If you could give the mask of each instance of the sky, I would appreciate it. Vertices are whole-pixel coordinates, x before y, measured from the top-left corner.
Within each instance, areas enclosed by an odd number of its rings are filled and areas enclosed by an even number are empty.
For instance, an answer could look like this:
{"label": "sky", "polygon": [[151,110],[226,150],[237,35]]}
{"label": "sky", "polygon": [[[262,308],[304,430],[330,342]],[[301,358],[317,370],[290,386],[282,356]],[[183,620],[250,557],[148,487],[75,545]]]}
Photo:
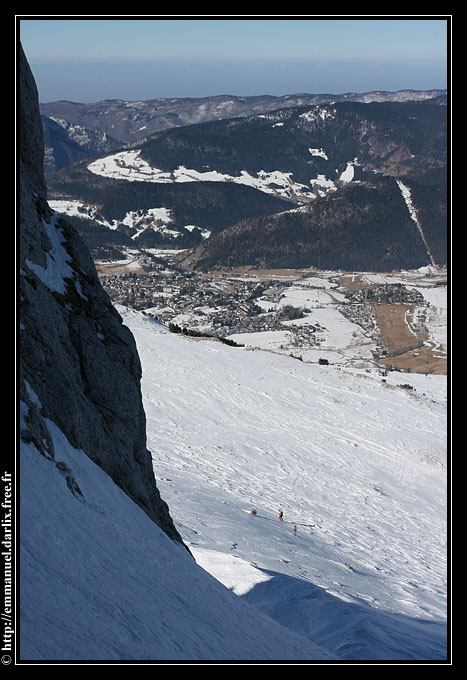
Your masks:
{"label": "sky", "polygon": [[224,94],[246,96],[267,94],[277,96],[299,93],[334,93],[411,89],[441,89],[448,86],[449,46],[448,38],[449,16],[406,17],[390,18],[353,16],[325,18],[318,16],[268,16],[249,18],[212,18],[204,15],[179,18],[124,16],[69,17],[16,15],[19,37],[37,84],[41,104],[62,99],[86,103],[108,99],[143,100],[165,97],[200,97]]}

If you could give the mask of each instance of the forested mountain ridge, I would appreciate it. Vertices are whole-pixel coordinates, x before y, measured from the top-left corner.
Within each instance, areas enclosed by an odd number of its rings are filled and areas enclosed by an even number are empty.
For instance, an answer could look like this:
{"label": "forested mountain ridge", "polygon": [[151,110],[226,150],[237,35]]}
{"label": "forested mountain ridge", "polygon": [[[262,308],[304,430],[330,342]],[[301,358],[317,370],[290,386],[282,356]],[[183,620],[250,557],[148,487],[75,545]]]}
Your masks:
{"label": "forested mountain ridge", "polygon": [[424,235],[429,245],[428,251],[400,190],[393,178],[386,177],[359,184],[350,184],[300,208],[265,217],[260,217],[243,221],[206,241],[187,255],[183,261],[186,266],[207,270],[225,267],[254,266],[268,268],[299,267],[315,267],[319,269],[387,271],[418,268],[427,264],[445,265],[447,257],[446,246],[446,173],[436,173],[436,179],[427,176],[405,181],[411,192],[424,226]]}
{"label": "forested mountain ridge", "polygon": [[120,99],[99,101],[94,103],[81,103],[62,100],[40,104],[41,113],[49,118],[63,120],[72,125],[78,125],[89,130],[97,131],[123,142],[131,142],[143,139],[162,130],[240,116],[245,117],[282,108],[304,105],[313,105],[333,101],[359,101],[367,103],[373,101],[419,101],[445,95],[445,90],[404,90],[396,92],[378,92],[335,94],[309,94],[305,93],[280,96],[263,95],[251,96],[220,95],[196,98],[160,98],[141,101],[128,101]]}
{"label": "forested mountain ridge", "polygon": [[397,102],[379,103],[335,102],[312,107],[304,106],[283,109],[247,118],[238,118],[175,129],[154,135],[141,145],[141,155],[151,166],[173,172],[180,164],[201,171],[214,168],[218,173],[234,174],[242,170],[251,173],[280,171],[292,173],[294,182],[308,184],[320,174],[324,174],[328,180],[336,180],[351,162],[357,172],[374,172],[393,175],[418,174],[431,168],[442,167],[446,162],[446,116],[445,97],[420,102]]}
{"label": "forested mountain ridge", "polygon": [[[230,243],[228,262],[275,262],[275,266],[322,266],[333,262],[348,270],[358,263],[362,268],[416,266],[426,263],[426,244],[414,228],[413,217],[396,181],[412,182],[416,207],[437,253],[436,263],[446,262],[446,217],[447,113],[445,95],[420,101],[358,102],[347,101],[286,108],[248,117],[239,117],[166,130],[118,151],[66,168],[48,178],[51,199],[71,201],[84,229],[93,220],[93,248],[109,242],[144,247],[198,248],[192,259],[224,265],[222,249],[209,239],[239,223],[258,218],[250,227],[255,234],[255,248],[233,239],[244,227],[233,230],[216,243]],[[324,205],[338,222],[344,211],[350,217],[340,236],[338,224],[317,217]],[[266,216],[281,213],[268,228],[267,244],[261,242]],[[382,252],[374,257],[369,244],[381,240]],[[278,224],[296,224],[279,238]],[[299,216],[281,216],[297,206],[303,206]],[[280,244],[281,252],[272,255],[273,243]],[[346,255],[347,241],[354,254]],[[326,253],[338,249],[333,257]]]}

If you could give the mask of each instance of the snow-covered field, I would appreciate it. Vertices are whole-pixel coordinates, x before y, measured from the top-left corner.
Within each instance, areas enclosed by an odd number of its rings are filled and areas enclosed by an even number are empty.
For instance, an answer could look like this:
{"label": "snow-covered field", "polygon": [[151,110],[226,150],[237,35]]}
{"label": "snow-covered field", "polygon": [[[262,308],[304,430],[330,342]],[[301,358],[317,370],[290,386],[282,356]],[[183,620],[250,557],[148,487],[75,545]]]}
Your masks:
{"label": "snow-covered field", "polygon": [[[334,181],[327,179],[322,175],[310,181],[310,186],[293,181],[292,174],[279,171],[266,172],[262,170],[254,175],[244,170],[238,175],[229,175],[212,169],[202,172],[181,166],[172,172],[165,172],[148,164],[140,155],[140,150],[118,152],[92,162],[87,166],[88,170],[97,175],[130,181],[138,181],[162,183],[173,183],[202,181],[219,182],[232,182],[250,186],[266,193],[300,201],[305,201],[315,197],[310,191],[310,187],[316,188],[316,194],[321,195],[327,190],[336,188]],[[346,182],[353,180],[353,164],[349,163],[346,170],[342,173],[339,179]]]}
{"label": "snow-covered field", "polygon": [[[447,380],[445,376],[391,373],[384,377],[375,369],[357,369],[309,364],[272,352],[228,347],[219,343],[172,335],[147,316],[119,308],[136,339],[143,367],[142,390],[147,419],[148,439],[159,488],[183,537],[199,564],[241,598],[330,652],[333,658],[352,660],[440,660],[446,658],[448,558]],[[279,508],[285,513],[279,522]]]}
{"label": "snow-covered field", "polygon": [[[181,232],[175,229],[171,229],[169,225],[173,222],[171,210],[163,207],[151,208],[146,210],[128,211],[122,219],[109,221],[100,214],[96,205],[86,204],[79,200],[52,200],[48,202],[52,209],[61,214],[82,219],[88,219],[107,228],[114,230],[123,224],[133,230],[132,239],[136,238],[147,229],[151,229],[173,239],[180,237]],[[201,230],[203,238],[209,238],[210,232],[194,225],[186,225],[183,227],[189,231]]]}
{"label": "snow-covered field", "polygon": [[[266,349],[299,356],[306,362],[317,363],[321,358],[342,366],[356,365],[371,360],[377,348],[378,329],[375,321],[372,332],[364,331],[361,325],[352,321],[342,313],[341,303],[345,300],[345,289],[335,282],[338,272],[322,272],[321,276],[315,275],[302,278],[286,289],[276,302],[263,298],[256,299],[255,303],[264,309],[265,314],[279,310],[288,305],[305,310],[302,318],[281,322],[284,327],[314,327],[316,343],[297,345],[292,334],[285,330],[267,331],[251,333],[236,333],[229,335],[231,339],[246,346]],[[441,272],[427,267],[393,274],[359,273],[359,277],[365,285],[399,284],[418,291],[424,297],[424,303],[414,308],[413,321],[422,320],[427,334],[426,345],[433,346],[440,356],[446,357],[448,344],[448,298],[446,285],[435,285],[441,278]]]}

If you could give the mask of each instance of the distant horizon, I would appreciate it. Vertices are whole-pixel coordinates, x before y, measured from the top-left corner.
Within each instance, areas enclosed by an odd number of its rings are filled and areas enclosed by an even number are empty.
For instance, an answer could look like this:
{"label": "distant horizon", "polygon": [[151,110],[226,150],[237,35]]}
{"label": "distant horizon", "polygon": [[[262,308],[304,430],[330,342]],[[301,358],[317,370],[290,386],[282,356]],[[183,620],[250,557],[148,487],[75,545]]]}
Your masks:
{"label": "distant horizon", "polygon": [[174,99],[207,99],[229,97],[243,99],[258,97],[267,97],[276,98],[300,96],[328,96],[359,95],[378,93],[387,93],[396,94],[400,92],[431,92],[433,91],[446,92],[447,88],[425,88],[421,89],[415,88],[404,88],[396,90],[389,90],[377,89],[358,92],[351,91],[338,93],[336,92],[292,92],[281,95],[272,95],[265,93],[254,95],[238,95],[226,92],[214,95],[210,95],[170,97],[153,97],[146,99],[128,99],[120,97],[114,97],[86,102],[69,99],[63,99],[44,101],[40,102],[41,106],[61,102],[65,102],[73,104],[96,104],[106,102],[117,101],[130,102],[134,103],[139,102],[159,101]]}
{"label": "distant horizon", "polygon": [[282,96],[298,94],[340,94],[380,91],[395,92],[403,90],[445,90],[448,86],[448,18],[340,18],[324,19],[320,17],[259,19],[160,18],[110,18],[86,19],[18,17],[18,35],[36,81],[40,102],[69,101],[85,104],[108,100],[140,101],[221,96]]}

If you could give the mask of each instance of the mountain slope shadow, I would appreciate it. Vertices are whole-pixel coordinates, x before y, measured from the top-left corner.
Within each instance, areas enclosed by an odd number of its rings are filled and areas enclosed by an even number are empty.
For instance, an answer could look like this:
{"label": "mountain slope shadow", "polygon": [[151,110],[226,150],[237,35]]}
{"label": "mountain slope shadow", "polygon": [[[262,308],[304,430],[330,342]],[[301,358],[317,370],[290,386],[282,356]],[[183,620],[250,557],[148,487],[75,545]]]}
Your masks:
{"label": "mountain slope shadow", "polygon": [[447,659],[447,628],[444,621],[419,619],[372,608],[365,602],[354,597],[343,600],[310,582],[266,569],[259,570],[270,576],[269,580],[259,583],[242,597],[251,604],[284,626],[298,633],[304,634],[322,648],[344,660],[375,660],[442,661]]}

